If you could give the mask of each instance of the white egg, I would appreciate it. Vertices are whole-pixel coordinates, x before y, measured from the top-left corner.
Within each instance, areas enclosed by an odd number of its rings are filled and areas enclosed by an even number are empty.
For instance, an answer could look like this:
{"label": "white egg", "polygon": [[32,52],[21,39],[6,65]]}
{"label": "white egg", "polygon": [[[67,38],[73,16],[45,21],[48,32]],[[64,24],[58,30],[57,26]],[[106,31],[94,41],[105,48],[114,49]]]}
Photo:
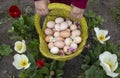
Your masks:
{"label": "white egg", "polygon": [[72,43],[70,46],[70,47],[75,48],[79,47],[78,46],[76,43]]}
{"label": "white egg", "polygon": [[58,54],[59,52],[59,48],[57,47],[52,47],[50,50],[51,53],[54,54]]}
{"label": "white egg", "polygon": [[82,38],[78,36],[74,38],[75,43],[79,44],[82,40]]}
{"label": "white egg", "polygon": [[62,22],[60,25],[60,30],[66,30],[68,28],[68,24],[66,22]]}
{"label": "white egg", "polygon": [[64,20],[62,17],[59,17],[55,19],[55,23],[59,24],[65,21]]}
{"label": "white egg", "polygon": [[59,24],[55,24],[55,29],[56,31],[60,31],[60,25]]}
{"label": "white egg", "polygon": [[51,21],[47,22],[47,27],[49,28],[53,28],[55,26],[55,22],[54,21]]}
{"label": "white egg", "polygon": [[72,25],[72,21],[68,20],[66,22],[69,26]]}
{"label": "white egg", "polygon": [[72,42],[72,39],[70,38],[66,38],[64,41],[65,45],[69,46]]}

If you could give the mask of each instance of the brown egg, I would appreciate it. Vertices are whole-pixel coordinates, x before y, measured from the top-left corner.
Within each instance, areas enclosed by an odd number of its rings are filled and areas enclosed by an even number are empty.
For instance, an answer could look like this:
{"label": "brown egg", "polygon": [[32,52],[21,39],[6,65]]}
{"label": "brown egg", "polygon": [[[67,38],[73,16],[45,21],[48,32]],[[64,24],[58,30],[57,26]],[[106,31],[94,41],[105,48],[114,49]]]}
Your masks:
{"label": "brown egg", "polygon": [[61,37],[66,38],[70,36],[72,34],[68,31],[61,31],[60,34]]}
{"label": "brown egg", "polygon": [[64,52],[68,52],[69,46],[64,46],[63,50]]}
{"label": "brown egg", "polygon": [[57,41],[54,43],[55,47],[62,48],[64,47],[64,42],[62,41]]}
{"label": "brown egg", "polygon": [[64,41],[64,38],[63,38],[59,36],[55,38],[57,39],[55,40],[60,41]]}
{"label": "brown egg", "polygon": [[55,43],[52,42],[48,43],[48,47],[50,50],[53,46],[54,48],[54,44]]}
{"label": "brown egg", "polygon": [[48,36],[45,37],[45,41],[48,42],[50,42],[51,38],[53,38],[53,37],[48,35]]}
{"label": "brown egg", "polygon": [[44,31],[46,35],[53,35],[53,31],[51,29],[47,28],[48,29],[44,29],[46,30]]}
{"label": "brown egg", "polygon": [[73,30],[72,33],[72,35],[76,36],[80,36],[81,35],[81,31],[79,30]]}
{"label": "brown egg", "polygon": [[71,30],[76,30],[77,28],[78,27],[74,24],[73,23],[70,27]]}

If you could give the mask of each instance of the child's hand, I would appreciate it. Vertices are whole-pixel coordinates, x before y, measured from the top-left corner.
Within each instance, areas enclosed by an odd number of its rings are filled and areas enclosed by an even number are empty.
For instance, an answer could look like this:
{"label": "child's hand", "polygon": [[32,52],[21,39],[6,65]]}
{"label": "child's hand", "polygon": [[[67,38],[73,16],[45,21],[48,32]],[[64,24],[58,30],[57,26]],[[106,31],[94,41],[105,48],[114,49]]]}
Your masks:
{"label": "child's hand", "polygon": [[49,11],[48,10],[47,6],[48,4],[48,0],[41,0],[39,1],[35,1],[35,8],[37,13],[42,16],[47,15]]}
{"label": "child's hand", "polygon": [[83,17],[85,9],[82,9],[77,7],[73,5],[71,5],[72,7],[71,15],[73,18],[80,19]]}

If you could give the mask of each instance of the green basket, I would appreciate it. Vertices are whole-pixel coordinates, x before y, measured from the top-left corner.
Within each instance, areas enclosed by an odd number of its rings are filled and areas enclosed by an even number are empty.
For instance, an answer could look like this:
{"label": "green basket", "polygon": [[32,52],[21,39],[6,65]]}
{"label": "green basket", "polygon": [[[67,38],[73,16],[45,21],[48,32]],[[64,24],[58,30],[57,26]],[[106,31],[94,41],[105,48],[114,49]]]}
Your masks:
{"label": "green basket", "polygon": [[[71,7],[67,5],[58,3],[51,3],[53,4],[49,4],[48,7],[50,10],[49,14],[47,15],[44,21],[43,26],[41,29],[40,22],[41,17],[37,14],[35,16],[35,22],[34,20],[36,30],[39,35],[40,46],[39,47],[40,51],[45,57],[56,60],[63,61],[69,60],[77,56],[81,53],[83,49],[85,44],[86,44],[86,41],[88,37],[88,29],[86,21],[84,17],[83,17],[79,20],[77,20],[71,17],[70,15]],[[68,18],[73,21],[78,22],[80,23],[81,27],[81,29],[80,29],[82,33],[81,35],[82,39],[82,42],[80,43],[78,48],[76,52],[69,55],[62,56],[58,55],[55,55],[50,52],[46,42],[45,40],[45,36],[44,31],[46,27],[46,23],[51,20],[55,20],[56,17],[59,17]]]}

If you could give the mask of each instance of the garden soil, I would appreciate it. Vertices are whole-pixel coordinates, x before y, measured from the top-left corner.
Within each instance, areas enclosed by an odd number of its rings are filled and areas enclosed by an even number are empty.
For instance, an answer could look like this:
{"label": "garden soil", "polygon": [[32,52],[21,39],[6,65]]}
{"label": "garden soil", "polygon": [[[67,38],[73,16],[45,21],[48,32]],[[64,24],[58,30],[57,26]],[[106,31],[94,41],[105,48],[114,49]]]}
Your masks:
{"label": "garden soil", "polygon": [[[95,0],[99,2],[93,2],[93,4],[89,6],[88,4],[87,10],[91,9],[97,14],[102,16],[105,20],[105,22],[103,26],[105,29],[109,30],[109,34],[111,35],[111,39],[110,40],[120,45],[120,35],[119,37],[120,31],[120,27],[113,19],[113,15],[112,17],[111,11],[114,10],[118,0]],[[8,44],[12,46],[13,48],[14,44],[14,40],[13,42],[10,38],[11,33],[10,35],[7,31],[8,31],[8,30],[11,26],[11,24],[8,18],[7,19],[8,15],[7,16],[9,6],[14,5],[12,4],[16,4],[16,3],[15,0],[0,0],[0,21],[2,21],[5,23],[0,24],[0,45],[4,44]],[[9,76],[15,75],[14,76],[16,77],[14,78],[18,78],[19,71],[14,68],[12,64],[13,60],[13,57],[14,53],[6,57],[2,57],[0,60],[0,78],[10,78]],[[63,78],[78,78],[79,73],[80,75],[81,69],[80,67],[83,62],[83,60],[81,56],[79,54],[79,56],[73,59],[66,62],[64,69],[64,73]],[[17,0],[19,1],[17,4],[20,8],[22,8],[23,11],[27,6],[32,6],[30,7],[34,8],[34,4],[32,0],[19,0],[21,1]]]}

